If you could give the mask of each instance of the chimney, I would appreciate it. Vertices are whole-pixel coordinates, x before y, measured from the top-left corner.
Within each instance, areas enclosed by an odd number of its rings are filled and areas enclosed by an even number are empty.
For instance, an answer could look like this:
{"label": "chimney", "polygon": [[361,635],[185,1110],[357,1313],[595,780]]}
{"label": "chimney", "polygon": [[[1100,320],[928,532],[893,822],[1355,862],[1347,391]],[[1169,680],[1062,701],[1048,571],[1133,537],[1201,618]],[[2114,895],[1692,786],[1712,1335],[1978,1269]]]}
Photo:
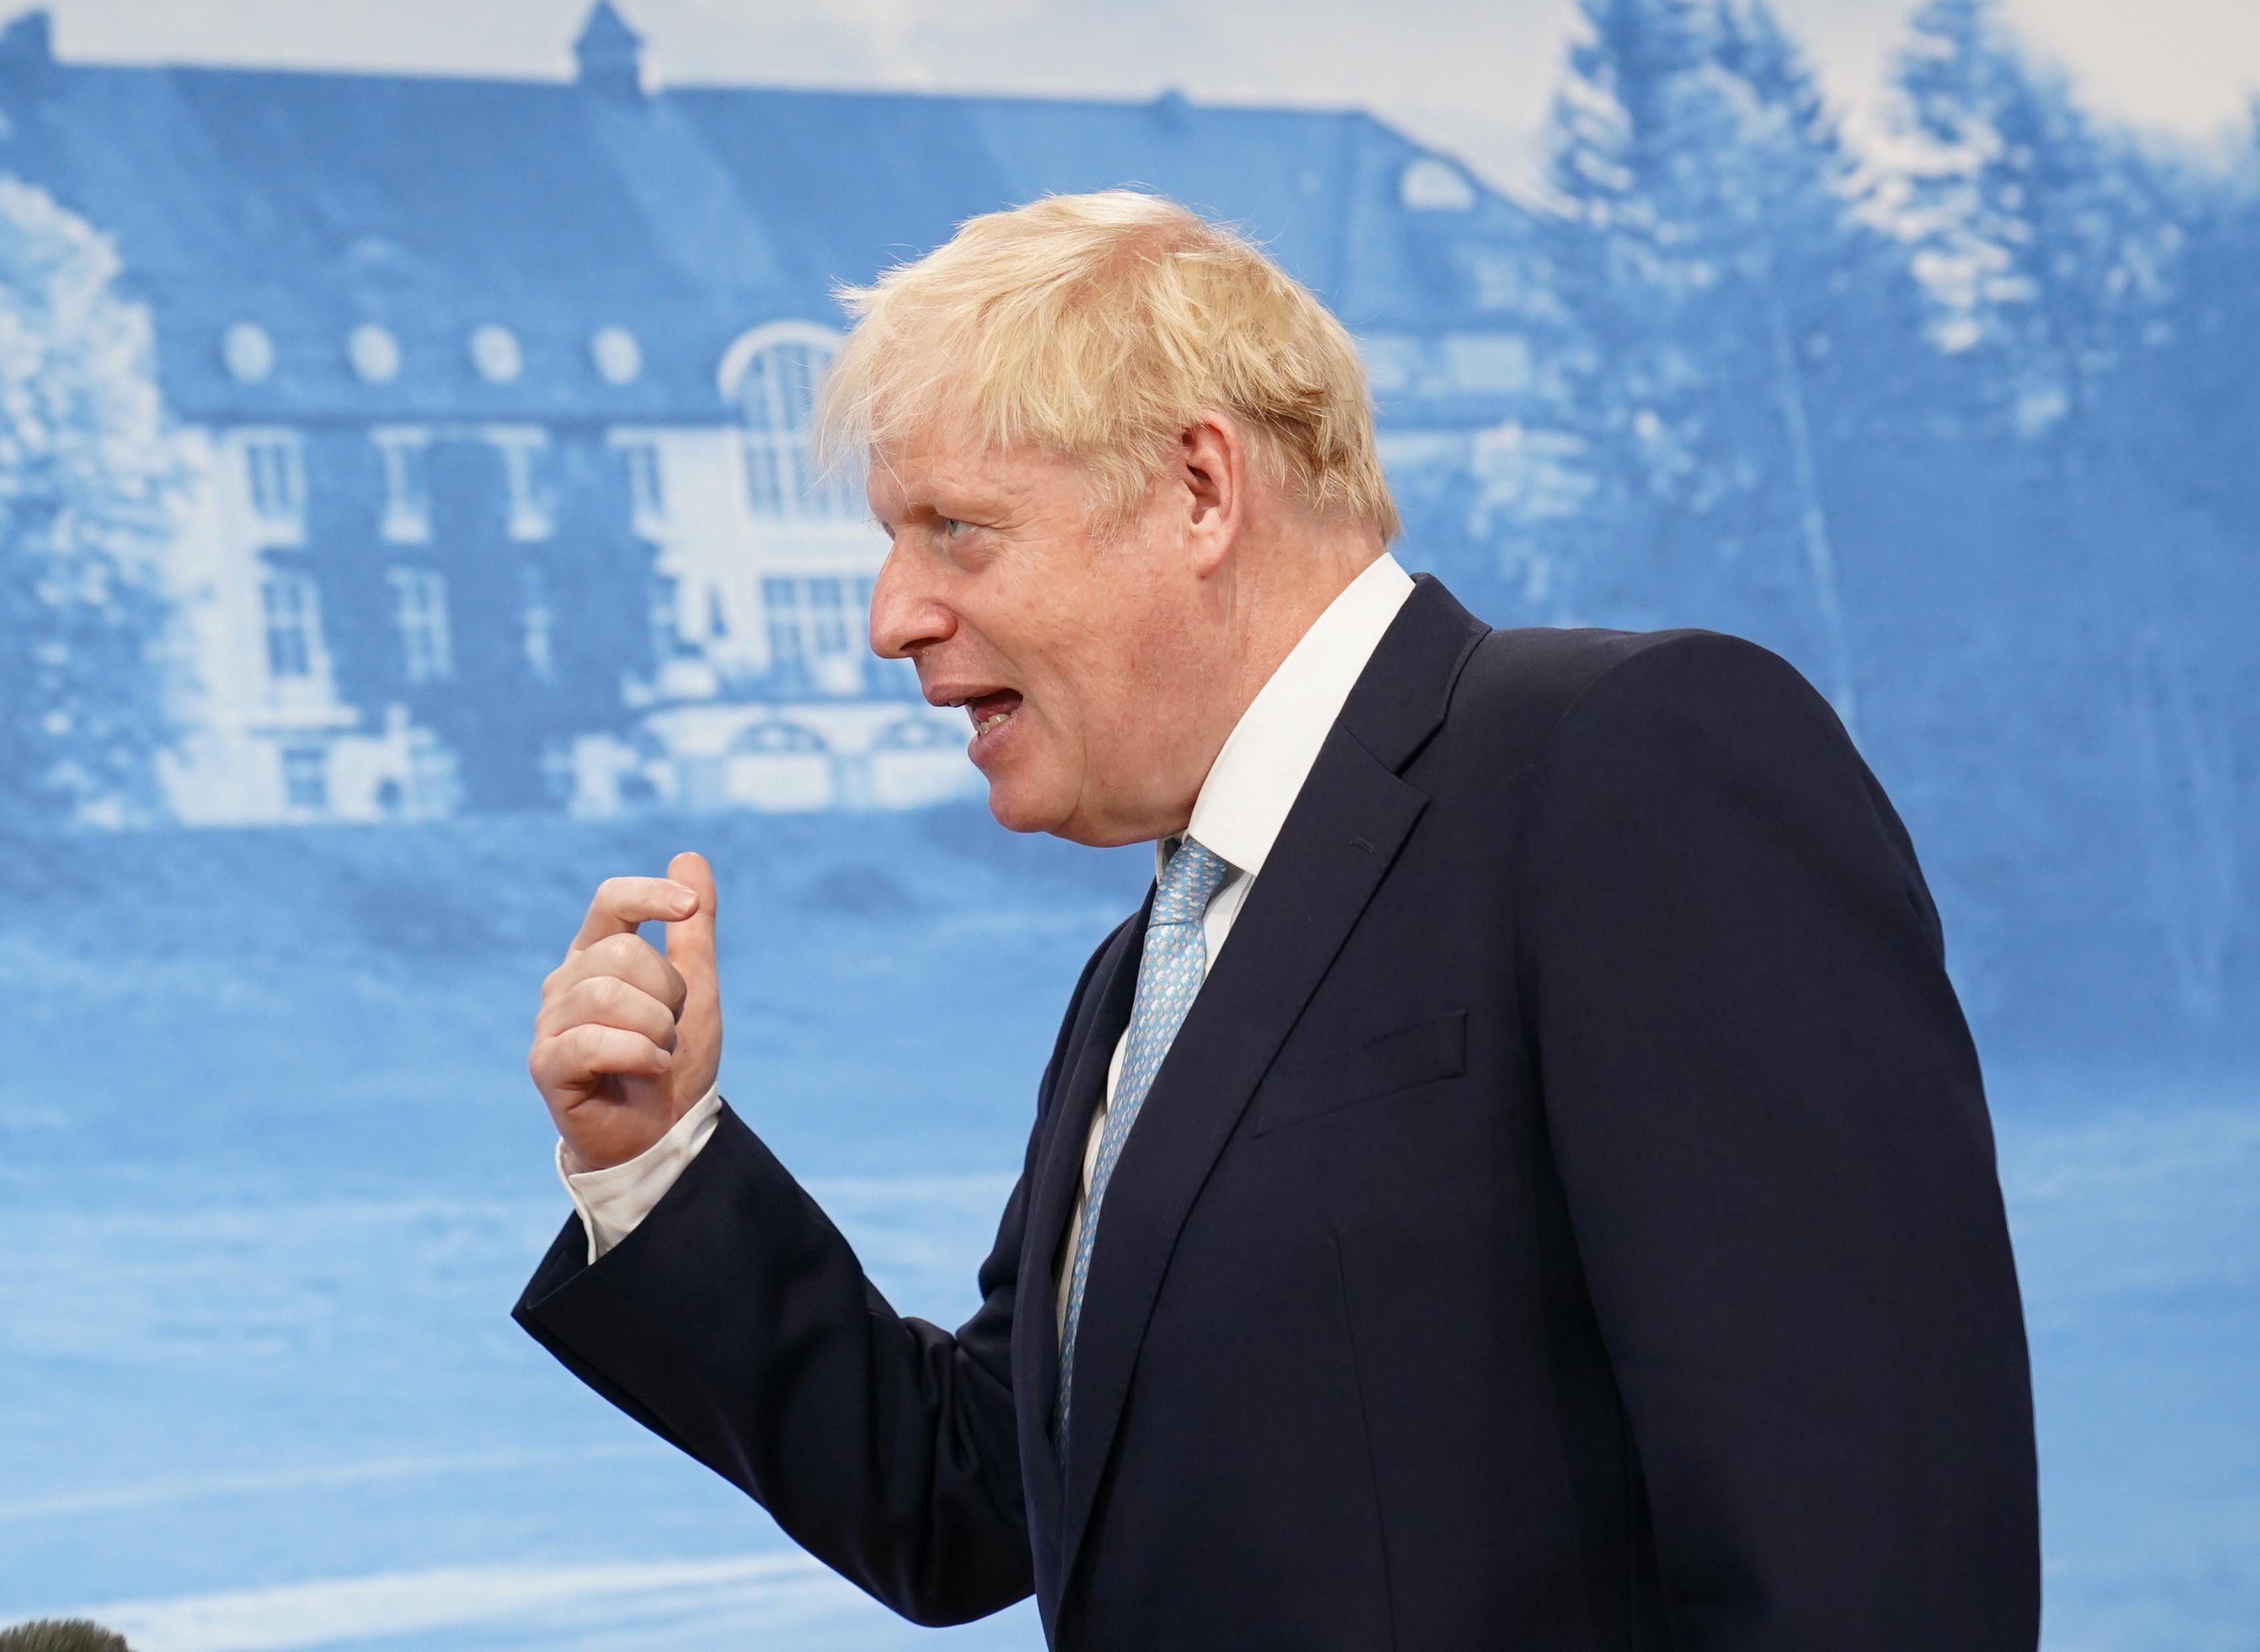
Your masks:
{"label": "chimney", "polygon": [[609,0],[597,0],[574,44],[579,83],[593,91],[629,101],[640,100],[646,93],[643,74],[643,39],[628,25]]}

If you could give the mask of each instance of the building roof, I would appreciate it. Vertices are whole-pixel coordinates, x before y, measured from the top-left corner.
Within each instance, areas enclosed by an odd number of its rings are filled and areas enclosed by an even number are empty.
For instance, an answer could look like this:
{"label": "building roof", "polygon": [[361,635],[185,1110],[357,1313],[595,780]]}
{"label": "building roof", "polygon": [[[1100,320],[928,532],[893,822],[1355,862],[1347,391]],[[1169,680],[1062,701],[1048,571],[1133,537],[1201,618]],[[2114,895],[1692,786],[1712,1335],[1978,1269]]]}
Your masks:
{"label": "building roof", "polygon": [[[1359,111],[1217,107],[1170,94],[1144,103],[693,85],[651,90],[590,72],[590,48],[632,62],[636,37],[607,3],[583,29],[581,82],[56,62],[37,12],[0,35],[0,168],[46,189],[117,241],[131,289],[155,311],[164,391],[177,412],[197,419],[447,418],[712,420],[725,407],[716,368],[731,340],[769,319],[839,320],[829,291],[938,245],[963,218],[1054,192],[1128,185],[1154,189],[1251,232],[1354,327],[1435,327],[1484,312],[1470,250],[1514,245],[1525,232],[1522,211],[1449,162]],[[633,350],[612,337],[606,371],[590,341],[605,328],[627,330]]]}

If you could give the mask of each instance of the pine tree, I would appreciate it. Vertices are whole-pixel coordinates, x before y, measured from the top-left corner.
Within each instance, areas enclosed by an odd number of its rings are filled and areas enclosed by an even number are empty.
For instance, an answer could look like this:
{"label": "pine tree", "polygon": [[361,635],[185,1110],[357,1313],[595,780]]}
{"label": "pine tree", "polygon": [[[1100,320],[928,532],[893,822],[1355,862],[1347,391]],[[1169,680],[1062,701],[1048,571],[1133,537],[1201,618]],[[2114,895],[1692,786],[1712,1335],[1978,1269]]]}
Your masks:
{"label": "pine tree", "polygon": [[167,709],[175,665],[167,655],[167,606],[156,558],[171,529],[172,509],[184,478],[180,454],[165,430],[153,375],[150,318],[113,290],[119,262],[109,241],[40,190],[0,177],[0,821],[44,827],[75,819],[147,819],[161,808],[153,759],[175,732]]}
{"label": "pine tree", "polygon": [[1799,55],[1759,0],[1587,0],[1588,38],[1578,44],[1554,116],[1553,180],[1567,211],[1556,232],[1557,285],[1565,310],[1559,419],[1580,441],[1590,485],[1578,597],[1620,623],[1703,623],[1743,631],[1798,659],[1851,721],[1856,678],[1836,522],[1848,458],[1865,449],[1907,374],[1906,345],[1920,318],[1890,241],[1864,219],[1861,175]]}
{"label": "pine tree", "polygon": [[1949,351],[1971,353],[1985,377],[1986,411],[2022,434],[2035,436],[2095,411],[2105,380],[2138,338],[2178,238],[2153,178],[2132,145],[2096,126],[2077,105],[2063,78],[2036,65],[2005,29],[1997,0],[1929,0],[1915,16],[1897,66],[1900,136],[1906,152],[1898,211],[1915,249],[1916,268],[1937,302],[1936,336]]}
{"label": "pine tree", "polygon": [[1549,119],[1549,174],[1563,214],[1545,226],[1546,281],[1561,305],[1554,327],[1537,340],[1554,395],[1545,417],[1577,443],[1584,507],[1565,530],[1575,530],[1573,587],[1564,595],[1573,614],[1624,613],[1632,591],[1663,592],[1670,566],[1670,523],[1690,461],[1685,449],[1687,375],[1674,340],[1678,294],[1686,282],[1685,226],[1670,219],[1670,175],[1679,90],[1703,55],[1699,15],[1691,0],[1582,0],[1587,36],[1575,43]]}
{"label": "pine tree", "polygon": [[2248,146],[2235,169],[2154,167],[2182,242],[2167,273],[2167,292],[2112,382],[2091,470],[2083,476],[2083,517],[2113,552],[2096,559],[2109,612],[2119,620],[2116,669],[2102,679],[2119,692],[2122,790],[2136,797],[2150,913],[2187,1020],[2219,1023],[2238,937],[2254,933],[2260,824],[2253,806],[2260,770],[2260,653],[2250,645],[2253,616],[2260,611],[2260,568],[2250,526],[2260,509],[2260,482],[2248,459],[2254,429],[2260,425],[2260,299],[2250,275],[2260,252],[2260,146]]}
{"label": "pine tree", "polygon": [[[1893,205],[1933,304],[1933,332],[1957,370],[1942,411],[1959,426],[1964,468],[1986,480],[1963,493],[1979,533],[1963,534],[1965,610],[1989,618],[1981,647],[1960,658],[1942,750],[1980,724],[1985,748],[1965,762],[1969,817],[2002,866],[2048,866],[2050,898],[2015,912],[2013,922],[2044,947],[2067,886],[2086,890],[2078,940],[2123,922],[2123,946],[2159,945],[2167,968],[2133,971],[2144,983],[2170,980],[2183,1012],[2201,1021],[2215,1011],[2239,891],[2236,728],[2243,640],[2219,635],[2221,616],[2249,612],[2248,501],[2232,504],[2221,489],[2243,460],[2210,447],[2208,432],[2249,429],[2237,388],[2214,375],[2239,350],[2243,324],[2217,325],[2250,284],[2228,211],[2203,184],[2081,110],[2063,76],[2035,62],[2006,28],[1998,0],[1931,0],[1915,15],[1897,68],[1903,174]],[[2192,259],[2189,225],[2210,243]]]}

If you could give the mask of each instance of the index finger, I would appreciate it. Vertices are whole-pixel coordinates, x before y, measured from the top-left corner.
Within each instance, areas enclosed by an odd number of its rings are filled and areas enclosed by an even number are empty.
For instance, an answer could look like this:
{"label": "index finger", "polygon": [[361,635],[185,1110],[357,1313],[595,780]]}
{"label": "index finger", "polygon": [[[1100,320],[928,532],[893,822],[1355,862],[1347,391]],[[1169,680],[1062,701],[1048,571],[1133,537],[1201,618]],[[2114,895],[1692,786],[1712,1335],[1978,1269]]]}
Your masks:
{"label": "index finger", "polygon": [[568,950],[575,953],[607,936],[635,931],[640,923],[650,921],[679,921],[697,910],[697,893],[684,883],[660,877],[615,876],[604,881],[597,890],[580,929]]}

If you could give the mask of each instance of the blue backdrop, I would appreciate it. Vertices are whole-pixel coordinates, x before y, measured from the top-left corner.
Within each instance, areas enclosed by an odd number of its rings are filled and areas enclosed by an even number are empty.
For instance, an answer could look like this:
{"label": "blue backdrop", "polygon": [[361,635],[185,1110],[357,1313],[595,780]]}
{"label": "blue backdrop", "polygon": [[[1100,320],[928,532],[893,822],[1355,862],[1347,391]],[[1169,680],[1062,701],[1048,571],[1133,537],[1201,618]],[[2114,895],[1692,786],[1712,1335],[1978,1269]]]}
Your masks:
{"label": "blue backdrop", "polygon": [[721,877],[726,1092],[810,1184],[899,1308],[955,1323],[1013,1174],[1055,1019],[1082,958],[1142,890],[1150,859],[1009,836],[989,821],[955,723],[862,648],[880,539],[807,451],[808,404],[843,324],[830,292],[940,242],[960,218],[1056,190],[1148,187],[1247,228],[1343,317],[1364,350],[1406,535],[1398,550],[1497,624],[1711,625],[1779,649],[1830,697],[1906,819],[1943,913],[1951,968],[1984,1055],[2034,1341],[2051,1648],[2249,1648],[2260,1613],[2260,145],[2196,151],[2102,117],[1984,0],[1906,6],[1875,118],[1849,125],[1763,0],[1582,0],[1521,184],[1359,108],[661,82],[629,9],[583,13],[562,77],[80,61],[35,11],[0,32],[0,1619],[87,1611],[152,1652],[303,1648],[1034,1647],[1029,1611],[942,1634],[907,1629],[792,1549],[758,1510],[572,1384],[504,1316],[566,1207],[524,1061],[537,994],[597,880],[699,847]]}

